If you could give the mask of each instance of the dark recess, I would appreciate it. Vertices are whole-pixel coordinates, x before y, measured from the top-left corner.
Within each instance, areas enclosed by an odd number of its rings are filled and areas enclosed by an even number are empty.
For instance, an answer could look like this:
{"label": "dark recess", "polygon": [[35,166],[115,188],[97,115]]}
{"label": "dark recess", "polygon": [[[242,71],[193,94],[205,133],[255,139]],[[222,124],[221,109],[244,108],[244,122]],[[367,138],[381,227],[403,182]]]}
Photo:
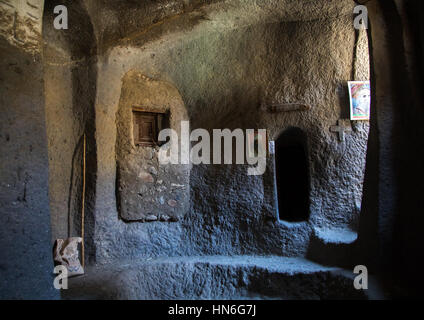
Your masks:
{"label": "dark recess", "polygon": [[309,174],[309,165],[307,153],[307,138],[304,132],[298,128],[289,128],[280,135],[276,142],[276,175],[278,202],[279,219],[291,222],[297,222],[309,220],[309,187],[310,183]]}

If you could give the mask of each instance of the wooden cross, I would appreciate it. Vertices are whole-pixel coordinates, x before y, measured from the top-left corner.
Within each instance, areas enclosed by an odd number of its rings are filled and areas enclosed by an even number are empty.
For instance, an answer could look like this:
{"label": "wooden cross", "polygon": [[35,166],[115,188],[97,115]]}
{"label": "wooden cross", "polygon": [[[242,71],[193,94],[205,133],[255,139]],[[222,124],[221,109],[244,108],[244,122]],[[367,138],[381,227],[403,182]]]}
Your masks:
{"label": "wooden cross", "polygon": [[345,141],[345,133],[347,132],[351,132],[352,130],[353,129],[349,126],[344,125],[343,121],[338,119],[337,126],[332,126],[330,127],[330,131],[333,132],[338,133],[340,143]]}

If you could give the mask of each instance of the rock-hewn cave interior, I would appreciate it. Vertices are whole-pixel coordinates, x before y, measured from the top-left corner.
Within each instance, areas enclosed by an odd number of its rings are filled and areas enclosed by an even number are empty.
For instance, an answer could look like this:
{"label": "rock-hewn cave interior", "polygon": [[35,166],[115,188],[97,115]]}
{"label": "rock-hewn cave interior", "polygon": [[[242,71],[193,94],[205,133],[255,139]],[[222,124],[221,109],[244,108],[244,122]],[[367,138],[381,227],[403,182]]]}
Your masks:
{"label": "rock-hewn cave interior", "polygon": [[[424,28],[424,2],[416,0],[73,0],[1,0],[0,5],[0,151],[0,274],[0,299],[389,299],[422,297],[420,270],[424,249],[421,235],[424,207],[423,126]],[[85,275],[70,278],[68,290],[56,290],[52,249],[58,239],[81,237],[77,250]],[[352,119],[349,81],[370,82],[370,117],[362,120]],[[355,288],[355,266],[365,266],[369,275],[368,289]],[[264,151],[264,171],[250,175],[252,164],[244,160],[259,157]],[[205,161],[195,162],[185,152],[199,151],[196,142],[205,146],[198,155]],[[358,5],[367,14],[360,28],[356,27]],[[163,162],[164,155],[174,155],[180,162]],[[266,129],[266,136],[255,133]]]}

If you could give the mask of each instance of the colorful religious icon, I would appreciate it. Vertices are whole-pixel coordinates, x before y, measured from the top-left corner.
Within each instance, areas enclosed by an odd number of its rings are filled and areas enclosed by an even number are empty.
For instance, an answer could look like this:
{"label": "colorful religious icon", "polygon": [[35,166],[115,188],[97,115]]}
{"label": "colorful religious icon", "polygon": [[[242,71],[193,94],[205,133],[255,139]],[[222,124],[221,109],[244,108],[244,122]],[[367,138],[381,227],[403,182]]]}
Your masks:
{"label": "colorful religious icon", "polygon": [[370,118],[371,93],[370,83],[369,81],[349,81],[348,85],[350,97],[350,120],[369,120]]}

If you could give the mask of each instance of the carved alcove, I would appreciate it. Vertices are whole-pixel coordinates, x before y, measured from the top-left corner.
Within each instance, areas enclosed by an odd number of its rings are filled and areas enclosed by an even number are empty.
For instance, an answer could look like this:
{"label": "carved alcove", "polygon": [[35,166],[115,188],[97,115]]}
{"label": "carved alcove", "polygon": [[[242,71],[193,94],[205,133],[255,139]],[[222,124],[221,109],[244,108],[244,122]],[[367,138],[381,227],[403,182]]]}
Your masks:
{"label": "carved alcove", "polygon": [[161,143],[158,139],[158,135],[161,130],[169,128],[174,130],[180,136],[181,121],[187,120],[187,113],[180,95],[176,89],[170,83],[152,79],[135,71],[131,71],[124,77],[116,120],[117,129],[116,152],[117,169],[116,190],[117,204],[119,216],[122,220],[130,222],[153,222],[157,221],[170,222],[177,221],[187,212],[189,205],[189,181],[190,169],[188,165],[171,164],[163,164],[159,162],[159,154]]}
{"label": "carved alcove", "polygon": [[307,135],[300,129],[292,126],[280,134],[276,141],[275,146],[276,179],[278,202],[278,215],[280,220],[295,222],[305,221],[309,219],[310,187],[310,182],[309,165],[307,147]]}

